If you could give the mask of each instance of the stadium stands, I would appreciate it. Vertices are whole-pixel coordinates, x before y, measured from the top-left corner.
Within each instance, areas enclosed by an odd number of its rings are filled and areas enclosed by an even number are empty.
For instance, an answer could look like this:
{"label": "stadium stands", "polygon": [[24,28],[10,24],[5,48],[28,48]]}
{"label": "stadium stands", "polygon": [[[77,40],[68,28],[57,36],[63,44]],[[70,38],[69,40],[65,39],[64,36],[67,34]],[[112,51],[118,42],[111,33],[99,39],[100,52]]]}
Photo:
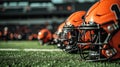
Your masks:
{"label": "stadium stands", "polygon": [[[3,34],[4,32],[4,28],[7,27],[8,29],[8,40],[37,40],[37,34],[39,30],[44,28],[48,26],[45,24],[37,24],[27,25],[13,24],[3,24],[5,25],[1,24],[3,25],[0,24],[0,40],[5,40],[2,38],[4,38]],[[54,30],[50,30],[53,32],[55,32],[55,30],[56,30],[58,25],[60,24],[56,23],[57,24],[54,23],[52,24],[51,24]]]}
{"label": "stadium stands", "polygon": [[[60,22],[63,22],[66,19],[66,17],[68,17],[72,13],[79,10],[85,10],[86,11],[88,10],[89,7],[97,0],[86,0],[86,1],[83,1],[83,0],[75,0],[75,1],[72,1],[72,0],[0,0],[0,40],[2,40],[3,39],[3,32],[5,27],[8,27],[9,38],[8,38],[9,40],[32,40],[37,38],[35,38],[38,31],[39,30],[46,27],[46,25],[49,26],[47,28],[51,28],[52,30],[51,30],[53,34],[56,31],[58,25],[60,24]],[[42,18],[44,19],[39,21],[39,20],[37,20],[37,23],[36,20],[33,20],[33,21],[30,19],[37,18],[37,19],[41,19]],[[23,21],[24,19],[29,20],[29,21]],[[9,20],[15,20],[16,22],[13,21],[13,22]],[[45,22],[48,22],[49,24],[46,24]],[[45,23],[45,24],[41,24],[41,23]],[[60,19],[60,18],[63,18],[63,19]],[[32,21],[32,22],[29,22],[29,21]],[[53,23],[53,22],[56,22],[56,23]],[[47,19],[49,19],[48,21]],[[35,21],[34,23],[33,21]],[[51,28],[52,26],[53,28]],[[87,4],[87,6],[86,5]],[[56,19],[56,18],[58,18]],[[52,19],[50,20],[50,19]],[[43,20],[45,20],[43,21]],[[19,21],[17,22],[17,21]],[[47,20],[47,21],[46,21]],[[38,23],[39,22],[39,23]]]}

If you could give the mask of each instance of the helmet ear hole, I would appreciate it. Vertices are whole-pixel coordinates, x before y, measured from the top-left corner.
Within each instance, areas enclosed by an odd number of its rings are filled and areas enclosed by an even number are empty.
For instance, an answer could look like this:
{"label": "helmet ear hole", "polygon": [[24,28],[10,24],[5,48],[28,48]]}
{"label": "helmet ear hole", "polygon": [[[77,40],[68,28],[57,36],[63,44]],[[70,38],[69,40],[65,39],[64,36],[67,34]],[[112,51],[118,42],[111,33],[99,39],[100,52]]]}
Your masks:
{"label": "helmet ear hole", "polygon": [[120,44],[119,43],[118,48],[120,48]]}
{"label": "helmet ear hole", "polygon": [[82,16],[82,19],[85,19],[85,16]]}

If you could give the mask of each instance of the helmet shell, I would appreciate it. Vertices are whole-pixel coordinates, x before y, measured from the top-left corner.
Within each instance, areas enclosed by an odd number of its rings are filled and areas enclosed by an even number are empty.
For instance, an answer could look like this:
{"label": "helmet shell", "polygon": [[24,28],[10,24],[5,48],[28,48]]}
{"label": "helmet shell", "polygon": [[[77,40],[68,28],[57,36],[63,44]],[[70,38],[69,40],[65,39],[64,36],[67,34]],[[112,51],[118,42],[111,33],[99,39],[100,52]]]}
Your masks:
{"label": "helmet shell", "polygon": [[66,24],[69,25],[71,24],[72,25],[75,27],[79,26],[79,24],[80,26],[83,21],[83,19],[82,19],[84,16],[86,12],[84,11],[78,11],[76,12],[75,12],[68,17],[66,21]]}
{"label": "helmet shell", "polygon": [[41,40],[45,43],[51,40],[52,38],[52,33],[47,29],[41,29],[38,33],[38,40]]}
{"label": "helmet shell", "polygon": [[90,8],[85,17],[85,20],[88,24],[90,22],[94,22],[98,24],[104,24],[108,22],[112,21],[116,22],[116,20],[120,19],[120,15],[119,17],[118,14],[117,9],[120,10],[120,0],[100,0],[100,1],[96,3]]}

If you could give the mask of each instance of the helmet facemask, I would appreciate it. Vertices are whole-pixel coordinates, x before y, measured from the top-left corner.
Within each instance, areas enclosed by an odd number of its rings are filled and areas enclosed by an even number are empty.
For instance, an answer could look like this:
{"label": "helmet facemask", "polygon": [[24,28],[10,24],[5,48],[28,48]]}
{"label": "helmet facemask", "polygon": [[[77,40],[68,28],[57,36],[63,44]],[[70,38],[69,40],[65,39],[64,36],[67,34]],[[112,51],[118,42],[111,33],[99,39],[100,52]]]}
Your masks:
{"label": "helmet facemask", "polygon": [[77,27],[76,29],[73,25],[69,24],[71,25],[66,25],[63,27],[63,31],[62,38],[60,38],[64,41],[62,42],[66,42],[63,44],[66,45],[65,50],[70,53],[73,52],[75,52],[77,49],[77,45],[76,47],[78,33]]}
{"label": "helmet facemask", "polygon": [[[103,25],[97,24],[94,22],[90,22],[88,23],[84,23],[80,26],[79,27],[79,33],[80,31],[78,38],[78,46],[81,46],[80,52],[81,58],[87,60],[91,61],[106,60],[110,58],[116,54],[116,51],[112,48],[111,47],[109,44],[109,42],[111,39],[113,35],[113,33],[109,33],[104,30],[102,26]],[[106,52],[106,53],[108,52],[109,57],[108,55],[107,59],[104,55],[103,57],[102,51],[105,50]],[[107,46],[106,50],[104,47],[106,44]],[[108,51],[107,52],[108,49],[111,50],[111,54],[110,51]],[[86,46],[88,46],[87,48],[83,48]],[[111,23],[110,25],[112,25]]]}

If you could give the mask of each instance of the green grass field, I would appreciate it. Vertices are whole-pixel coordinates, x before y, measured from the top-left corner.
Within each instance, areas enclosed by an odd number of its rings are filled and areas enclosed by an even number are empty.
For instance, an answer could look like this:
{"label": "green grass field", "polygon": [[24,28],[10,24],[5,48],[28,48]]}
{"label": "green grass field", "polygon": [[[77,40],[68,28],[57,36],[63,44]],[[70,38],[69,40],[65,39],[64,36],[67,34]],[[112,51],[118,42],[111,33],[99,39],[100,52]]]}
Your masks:
{"label": "green grass field", "polygon": [[57,48],[56,45],[52,46],[54,45],[50,46],[52,45],[43,45],[45,46],[41,45],[40,44],[38,41],[10,41],[6,42],[4,41],[0,41],[0,48],[16,48],[23,49],[27,48],[31,48],[35,49],[33,48],[38,49],[53,49]]}
{"label": "green grass field", "polygon": [[[55,51],[51,52],[37,51],[0,51],[0,67],[120,67],[120,64],[117,64],[120,62],[119,60],[111,62],[90,62],[82,61],[80,58],[79,54],[69,54],[65,52],[61,51],[53,52]],[[18,48],[20,49],[31,48],[44,49],[42,48],[47,49],[54,49],[58,48],[54,45],[53,47],[52,45],[46,46],[48,45],[44,46],[38,45],[40,44],[36,41],[8,41],[10,42],[5,43],[7,42],[0,42],[0,49],[5,48]]]}

